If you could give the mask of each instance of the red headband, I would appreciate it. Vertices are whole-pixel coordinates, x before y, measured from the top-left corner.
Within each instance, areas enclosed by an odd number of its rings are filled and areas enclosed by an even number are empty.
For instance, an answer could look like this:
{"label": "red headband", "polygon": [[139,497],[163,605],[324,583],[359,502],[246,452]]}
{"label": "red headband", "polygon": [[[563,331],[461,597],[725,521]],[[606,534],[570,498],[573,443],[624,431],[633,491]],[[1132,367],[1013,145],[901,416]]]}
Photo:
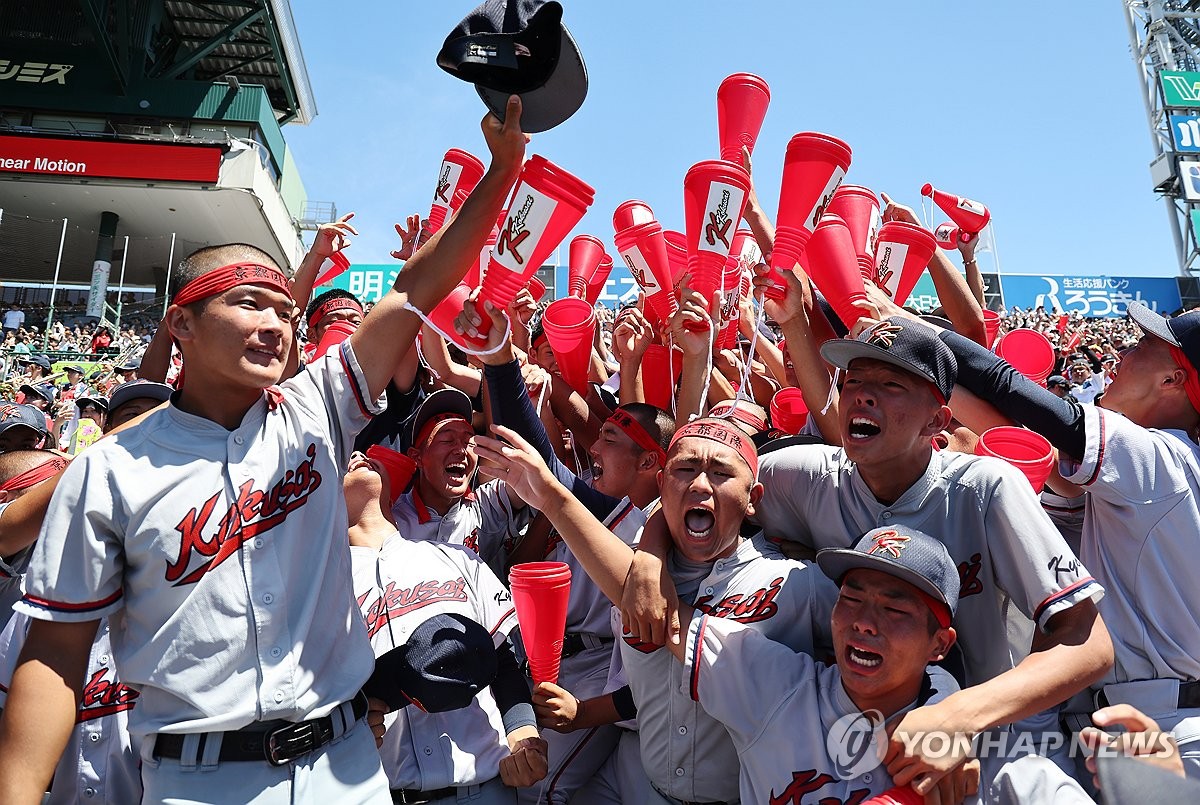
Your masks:
{"label": "red headband", "polygon": [[950,627],[952,620],[952,616],[949,608],[947,604],[933,597],[923,590],[916,588],[919,597],[929,608],[933,613],[940,627],[944,629]]}
{"label": "red headband", "polygon": [[651,438],[645,429],[629,412],[618,408],[607,420],[624,433],[637,445],[644,450],[654,454],[660,465],[665,467],[666,459],[666,453],[658,442]]}
{"label": "red headband", "polygon": [[0,485],[0,491],[9,492],[14,492],[27,489],[50,478],[67,467],[68,460],[57,455],[44,462],[17,475]]}
{"label": "red headband", "polygon": [[363,314],[363,308],[356,299],[345,297],[337,297],[326,301],[316,308],[313,313],[308,319],[307,326],[311,331],[323,317],[337,310],[350,309],[355,311],[361,315]]}
{"label": "red headband", "polygon": [[1185,373],[1185,388],[1189,401],[1194,409],[1200,412],[1200,374],[1180,347],[1168,344],[1172,357],[1177,364]]}
{"label": "red headband", "polygon": [[377,461],[387,470],[390,486],[389,490],[390,502],[394,504],[405,491],[417,470],[417,464],[413,459],[404,454],[381,445],[371,445],[366,451],[365,455],[370,459]]}
{"label": "red headband", "polygon": [[422,446],[431,435],[436,426],[444,422],[451,420],[458,420],[466,422],[470,424],[467,419],[458,413],[451,412],[447,412],[433,416],[425,422],[420,430],[417,434],[412,446],[417,447]]}
{"label": "red headband", "polygon": [[671,448],[683,438],[692,437],[704,438],[719,442],[735,449],[751,470],[753,477],[757,482],[758,466],[758,457],[756,448],[750,438],[726,420],[708,418],[692,422],[678,429],[671,440]]}
{"label": "red headband", "polygon": [[740,422],[746,425],[756,432],[766,431],[768,427],[766,420],[751,411],[740,408],[734,401],[723,401],[713,406],[708,415],[714,417],[726,418]]}
{"label": "red headband", "polygon": [[249,262],[226,265],[205,273],[186,284],[176,295],[174,305],[185,305],[217,295],[237,286],[247,284],[265,286],[285,294],[290,298],[291,294],[287,279],[281,271],[265,265]]}

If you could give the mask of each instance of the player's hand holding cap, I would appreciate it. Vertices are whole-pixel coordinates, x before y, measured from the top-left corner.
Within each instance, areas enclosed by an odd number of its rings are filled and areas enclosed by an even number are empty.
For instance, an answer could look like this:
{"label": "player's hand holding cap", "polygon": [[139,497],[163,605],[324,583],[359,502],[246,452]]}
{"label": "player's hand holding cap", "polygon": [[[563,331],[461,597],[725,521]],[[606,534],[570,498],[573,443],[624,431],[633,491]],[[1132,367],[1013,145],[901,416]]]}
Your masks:
{"label": "player's hand holding cap", "polygon": [[377,658],[374,671],[363,688],[364,693],[387,703],[391,712],[413,703],[424,712],[443,712],[467,707],[482,689],[491,684],[497,673],[495,646],[491,635],[479,624],[459,614],[437,614],[421,623],[404,644]]}

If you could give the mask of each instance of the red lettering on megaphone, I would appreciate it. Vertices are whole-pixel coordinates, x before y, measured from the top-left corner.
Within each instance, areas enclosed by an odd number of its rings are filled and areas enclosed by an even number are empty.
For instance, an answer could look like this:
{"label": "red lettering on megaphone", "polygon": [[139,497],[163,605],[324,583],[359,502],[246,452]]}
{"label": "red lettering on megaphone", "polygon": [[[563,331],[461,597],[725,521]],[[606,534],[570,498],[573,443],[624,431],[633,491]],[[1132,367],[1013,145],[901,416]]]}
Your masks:
{"label": "red lettering on megaphone", "polygon": [[444,203],[448,205],[450,201],[446,194],[450,186],[449,176],[451,167],[446,165],[440,178],[439,178],[435,192],[435,198],[439,199]]}

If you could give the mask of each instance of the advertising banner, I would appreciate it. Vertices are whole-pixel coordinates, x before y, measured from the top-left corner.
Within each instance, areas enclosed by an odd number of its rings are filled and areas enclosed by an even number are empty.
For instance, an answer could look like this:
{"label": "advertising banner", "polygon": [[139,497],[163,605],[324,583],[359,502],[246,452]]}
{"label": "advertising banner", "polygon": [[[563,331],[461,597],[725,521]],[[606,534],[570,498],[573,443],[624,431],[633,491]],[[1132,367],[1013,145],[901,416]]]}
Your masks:
{"label": "advertising banner", "polygon": [[179,181],[211,184],[217,182],[223,149],[220,145],[190,146],[167,144],[95,141],[40,137],[0,136],[0,173],[65,176],[83,178],[121,178],[143,180]]}
{"label": "advertising banner", "polygon": [[1182,306],[1176,278],[1040,275],[1002,275],[1000,279],[1005,303],[1009,309],[1019,307],[1024,310],[1041,306],[1048,311],[1079,313],[1086,317],[1124,317],[1130,302],[1138,301],[1161,313],[1173,313]]}
{"label": "advertising banner", "polygon": [[1165,105],[1169,107],[1200,107],[1200,73],[1179,71],[1160,71]]}

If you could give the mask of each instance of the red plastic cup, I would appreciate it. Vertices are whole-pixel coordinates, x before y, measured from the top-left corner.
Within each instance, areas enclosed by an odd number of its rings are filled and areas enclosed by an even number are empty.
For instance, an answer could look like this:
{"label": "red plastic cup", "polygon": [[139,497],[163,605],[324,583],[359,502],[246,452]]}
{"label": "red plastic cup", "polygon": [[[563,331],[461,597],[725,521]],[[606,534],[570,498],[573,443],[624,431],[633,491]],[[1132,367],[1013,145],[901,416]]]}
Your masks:
{"label": "red plastic cup", "polygon": [[634,226],[655,220],[653,211],[645,202],[638,200],[628,200],[619,205],[614,212],[613,217],[614,232],[619,232]]}
{"label": "red plastic cup", "polygon": [[596,304],[605,287],[614,265],[612,257],[605,253],[599,265],[589,281],[585,300],[594,305]]}
{"label": "red plastic cup", "polygon": [[[743,269],[737,253],[731,253],[727,259],[721,282],[723,301],[720,313],[723,324],[717,342],[717,349],[729,349],[736,343],[740,316],[740,309]],[[735,246],[738,241],[735,235]]]}
{"label": "red plastic cup", "polygon": [[795,135],[787,146],[783,171],[778,215],[776,222],[777,229],[786,226],[800,228],[810,233],[816,227],[850,166],[852,152],[846,143],[829,135],[813,132],[803,132]]}
{"label": "red plastic cup", "polygon": [[892,299],[895,304],[903,306],[937,249],[937,244],[934,236],[922,227],[902,221],[890,221],[880,227],[874,267],[874,280]]}
{"label": "red plastic cup", "polygon": [[881,224],[879,201],[874,192],[863,186],[843,184],[839,186],[829,204],[827,211],[842,218],[849,229],[855,246],[860,272],[865,279],[875,281],[875,254],[876,237]]}
{"label": "red plastic cup", "polygon": [[748,73],[735,73],[722,80],[717,92],[717,116],[721,159],[741,165],[741,148],[745,145],[752,153],[770,101],[770,91],[768,85],[761,77]]}
{"label": "red plastic cup", "polygon": [[1041,493],[1054,464],[1054,451],[1049,441],[1039,434],[1024,428],[1008,426],[991,428],[979,437],[975,451],[976,455],[1001,458],[1021,471],[1027,478],[1036,493]]}
{"label": "red plastic cup", "polygon": [[806,424],[809,410],[804,400],[800,389],[792,387],[779,389],[772,398],[770,405],[771,422],[774,427],[789,434],[794,435],[798,434]]}
{"label": "red plastic cup", "polygon": [[711,305],[720,282],[725,263],[730,253],[733,239],[741,219],[750,185],[750,177],[741,166],[721,160],[708,160],[696,164],[687,172],[684,182],[685,214],[689,269],[692,275],[691,288],[701,294],[709,303],[709,311],[714,312]]}
{"label": "red plastic cup", "polygon": [[461,193],[463,199],[471,192],[482,177],[485,171],[483,163],[471,154],[460,149],[451,148],[446,153],[440,166],[430,213],[428,217],[430,235],[436,233],[444,224],[451,210],[459,207],[462,202],[454,203],[456,194]]}
{"label": "red plastic cup", "polygon": [[1002,321],[1000,314],[996,311],[985,308],[982,312],[983,316],[986,336],[987,341],[986,346],[990,349],[994,344],[999,333]]}
{"label": "red plastic cup", "polygon": [[330,255],[328,259],[330,265],[314,280],[313,287],[317,287],[330,281],[348,269],[352,265],[346,256],[343,251],[339,250]]}
{"label": "red plastic cup", "polygon": [[[507,307],[517,293],[581,219],[594,198],[594,191],[586,184],[536,154],[526,162],[508,205],[508,213],[489,259],[488,267],[481,286],[481,299],[490,301],[499,308]],[[490,320],[485,318],[479,329],[484,332],[490,328]]]}
{"label": "red plastic cup", "polygon": [[569,256],[568,295],[585,300],[591,279],[605,257],[604,245],[599,239],[591,235],[577,235],[570,243]]}
{"label": "red plastic cup", "polygon": [[515,565],[509,572],[510,587],[532,678],[535,683],[557,681],[565,629],[571,582],[571,570],[566,564],[554,562],[535,562]]}
{"label": "red plastic cup", "polygon": [[587,395],[590,362],[596,323],[595,309],[584,300],[567,297],[551,303],[543,313],[542,323],[557,363],[559,371],[566,382],[576,391],[583,395]]}
{"label": "red plastic cup", "polygon": [[845,325],[850,329],[864,314],[863,310],[852,303],[867,300],[853,242],[849,230],[840,218],[827,214],[822,219],[807,244],[805,254],[809,276],[817,285]]}
{"label": "red plastic cup", "polygon": [[620,257],[646,295],[648,305],[659,321],[666,322],[677,310],[677,303],[673,288],[674,284],[667,245],[662,227],[654,220],[623,229],[614,238]]}
{"label": "red plastic cup", "polygon": [[337,320],[327,326],[317,346],[315,353],[315,358],[320,358],[336,348],[357,330],[357,325],[345,320]]}
{"label": "red plastic cup", "polygon": [[535,276],[530,279],[526,286],[535,302],[540,301],[546,293],[547,288],[541,280]]}
{"label": "red plastic cup", "polygon": [[466,344],[473,348],[478,347],[481,342],[456,334],[454,327],[454,322],[459,313],[463,311],[465,303],[474,289],[464,283],[459,283],[444,300],[430,312],[429,319],[445,334],[461,344]]}
{"label": "red plastic cup", "polygon": [[1020,328],[1011,331],[998,341],[995,348],[995,353],[1032,381],[1043,384],[1053,370],[1055,359],[1054,348],[1044,335],[1032,329]]}
{"label": "red plastic cup", "polygon": [[663,345],[653,344],[646,349],[641,365],[642,384],[646,402],[666,411],[672,411],[671,405],[682,368],[682,352],[677,349],[673,350]]}
{"label": "red plastic cup", "polygon": [[390,503],[394,503],[406,491],[417,471],[418,465],[412,458],[405,454],[381,445],[372,445],[366,449],[366,456],[370,459],[377,461],[386,469],[388,475]]}

